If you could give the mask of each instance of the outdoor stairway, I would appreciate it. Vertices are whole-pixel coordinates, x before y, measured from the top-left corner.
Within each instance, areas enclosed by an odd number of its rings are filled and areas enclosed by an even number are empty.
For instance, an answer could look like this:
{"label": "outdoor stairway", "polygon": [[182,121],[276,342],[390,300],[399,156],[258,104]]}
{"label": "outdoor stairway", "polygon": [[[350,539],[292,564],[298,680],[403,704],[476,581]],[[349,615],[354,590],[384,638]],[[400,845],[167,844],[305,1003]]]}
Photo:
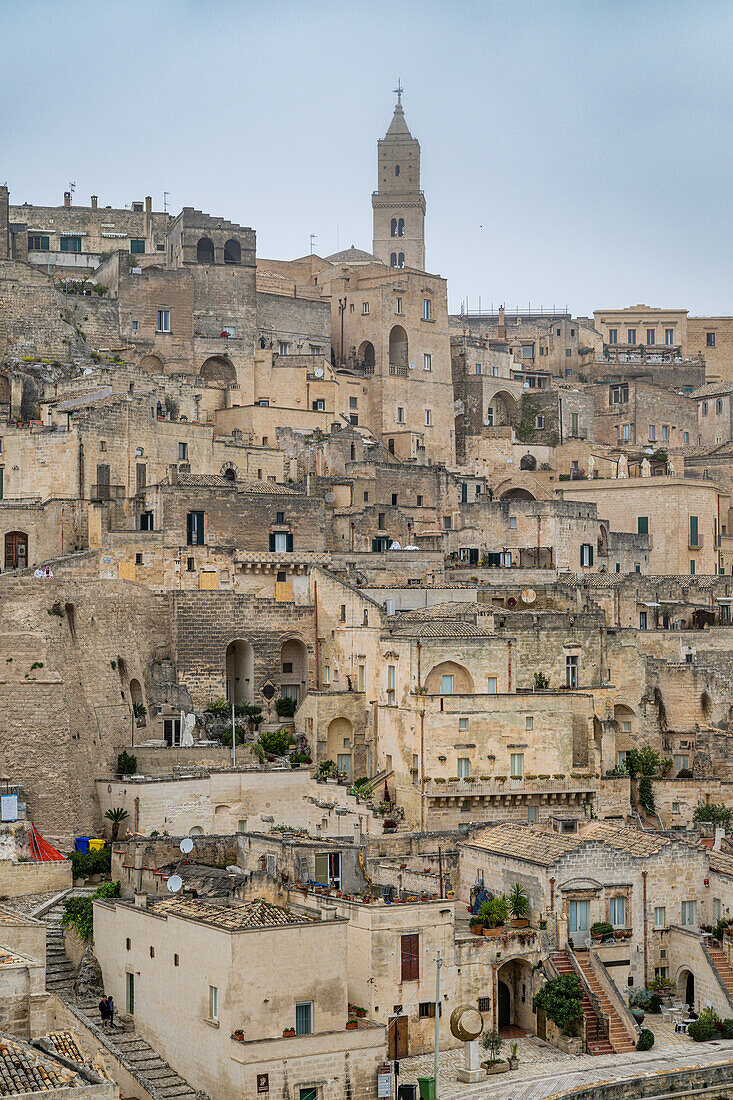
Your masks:
{"label": "outdoor stairway", "polygon": [[602,1010],[609,1018],[609,1040],[614,1052],[619,1053],[632,1051],[636,1049],[634,1041],[632,1040],[593,970],[587,952],[579,952],[574,955],[586,983],[596,997],[601,1006]]}
{"label": "outdoor stairway", "polygon": [[713,966],[720,980],[732,1001],[733,1001],[733,970],[728,962],[727,957],[721,949],[717,949],[710,946],[707,950],[708,955]]}
{"label": "outdoor stairway", "polygon": [[[582,1010],[586,1025],[587,1049],[588,1053],[594,1056],[614,1053],[614,1049],[609,1040],[599,1035],[599,1021],[587,992],[585,983],[581,983],[583,990]],[[568,974],[577,975],[567,952],[563,950],[551,952],[550,957],[559,975]]]}
{"label": "outdoor stairway", "polygon": [[[114,1030],[103,1032],[110,1052],[118,1056],[156,1100],[194,1100],[196,1093],[160,1056],[153,1048],[135,1033],[133,1021],[116,1018]],[[64,953],[63,930],[61,924],[64,908],[62,899],[41,918],[46,922],[46,986],[49,992],[55,993],[81,1013],[96,1028],[100,1028],[99,997],[87,997],[77,1000],[73,991],[75,969]],[[80,894],[94,891],[73,891]]]}

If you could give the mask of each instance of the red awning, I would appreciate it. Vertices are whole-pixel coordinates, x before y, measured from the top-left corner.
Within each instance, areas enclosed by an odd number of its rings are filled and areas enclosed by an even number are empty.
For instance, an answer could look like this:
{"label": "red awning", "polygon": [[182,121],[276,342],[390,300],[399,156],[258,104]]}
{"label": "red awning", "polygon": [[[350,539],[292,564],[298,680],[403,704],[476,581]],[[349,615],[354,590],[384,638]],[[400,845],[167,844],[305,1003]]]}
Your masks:
{"label": "red awning", "polygon": [[37,861],[60,861],[65,858],[61,853],[41,837],[33,823],[31,821],[31,833],[30,848],[32,858]]}

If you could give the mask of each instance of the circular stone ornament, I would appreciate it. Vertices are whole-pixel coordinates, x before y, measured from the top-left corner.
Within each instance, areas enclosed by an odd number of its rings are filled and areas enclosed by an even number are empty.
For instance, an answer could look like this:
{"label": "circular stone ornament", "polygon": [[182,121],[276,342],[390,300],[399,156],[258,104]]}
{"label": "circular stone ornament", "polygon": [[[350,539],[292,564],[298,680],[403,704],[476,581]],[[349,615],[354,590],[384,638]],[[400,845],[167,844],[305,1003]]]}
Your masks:
{"label": "circular stone ornament", "polygon": [[469,1042],[478,1038],[484,1028],[484,1021],[481,1013],[474,1005],[463,1005],[456,1008],[452,1013],[450,1019],[450,1029],[453,1036],[463,1042]]}

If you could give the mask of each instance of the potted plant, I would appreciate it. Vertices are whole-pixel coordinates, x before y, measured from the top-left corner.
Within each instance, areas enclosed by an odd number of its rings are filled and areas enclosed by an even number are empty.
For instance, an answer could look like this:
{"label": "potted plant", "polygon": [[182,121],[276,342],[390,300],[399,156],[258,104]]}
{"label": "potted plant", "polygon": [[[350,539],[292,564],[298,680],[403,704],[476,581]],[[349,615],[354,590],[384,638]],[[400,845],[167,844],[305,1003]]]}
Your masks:
{"label": "potted plant", "polygon": [[479,916],[483,917],[484,923],[483,936],[491,938],[501,935],[508,915],[508,904],[505,895],[486,900],[480,907]]}
{"label": "potted plant", "polygon": [[296,1031],[294,1027],[283,1028],[283,1037],[289,1038],[290,1037],[295,1037]]}
{"label": "potted plant", "polygon": [[482,936],[485,925],[484,920],[481,916],[475,915],[469,919],[469,928],[472,933],[477,935]]}
{"label": "potted plant", "polygon": [[485,1033],[482,1038],[482,1044],[489,1057],[483,1064],[487,1075],[491,1075],[505,1072],[509,1070],[509,1063],[501,1060],[499,1056],[503,1042],[502,1038],[497,1030],[493,1030]]}
{"label": "potted plant", "polygon": [[510,1055],[508,1061],[510,1070],[516,1070],[518,1066],[518,1042],[512,1042],[510,1049]]}
{"label": "potted plant", "polygon": [[527,927],[529,924],[528,916],[530,908],[529,899],[524,889],[520,883],[516,883],[508,896],[508,905],[511,916],[511,923],[512,927]]}
{"label": "potted plant", "polygon": [[358,1029],[358,1021],[356,1017],[351,1017],[347,1020],[346,1027],[347,1030],[353,1030]]}
{"label": "potted plant", "polygon": [[238,1029],[234,1031],[232,1038],[239,1042],[244,1042],[244,1033],[243,1029]]}
{"label": "potted plant", "polygon": [[608,922],[601,921],[592,923],[590,931],[592,939],[597,942],[601,942],[606,939],[613,937],[614,931],[613,926]]}
{"label": "potted plant", "polygon": [[392,833],[396,832],[397,826],[397,822],[393,819],[389,818],[384,820],[383,825],[383,833]]}

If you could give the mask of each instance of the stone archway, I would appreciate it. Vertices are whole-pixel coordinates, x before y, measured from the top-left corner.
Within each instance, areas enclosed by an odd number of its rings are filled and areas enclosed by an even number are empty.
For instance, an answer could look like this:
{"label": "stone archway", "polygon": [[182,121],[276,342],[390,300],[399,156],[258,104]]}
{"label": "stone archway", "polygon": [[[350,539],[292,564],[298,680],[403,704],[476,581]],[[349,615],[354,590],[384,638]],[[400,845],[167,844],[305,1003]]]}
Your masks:
{"label": "stone archway", "polygon": [[223,356],[212,356],[204,361],[199,371],[199,375],[204,382],[209,382],[230,385],[236,384],[237,380],[236,370],[230,360]]}
{"label": "stone archway", "polygon": [[475,689],[473,679],[467,669],[462,665],[453,661],[444,661],[433,667],[424,681],[425,690],[427,694],[475,694]]}
{"label": "stone archway", "polygon": [[496,1019],[497,1027],[510,1029],[510,1037],[517,1037],[519,1030],[531,1034],[535,1034],[535,1018],[533,1010],[533,966],[523,957],[505,961],[496,971],[497,991],[497,1008]]}
{"label": "stone archway", "polygon": [[290,638],[285,641],[281,647],[280,676],[280,696],[294,698],[299,705],[307,692],[308,670],[308,652],[304,643],[299,638]]}
{"label": "stone archway", "polygon": [[156,355],[148,354],[143,356],[140,362],[140,368],[145,371],[155,374],[164,373],[164,366],[162,360]]}
{"label": "stone archway", "polygon": [[390,366],[404,367],[408,366],[409,351],[408,338],[405,329],[400,325],[394,325],[390,332],[389,341],[389,360]]}

